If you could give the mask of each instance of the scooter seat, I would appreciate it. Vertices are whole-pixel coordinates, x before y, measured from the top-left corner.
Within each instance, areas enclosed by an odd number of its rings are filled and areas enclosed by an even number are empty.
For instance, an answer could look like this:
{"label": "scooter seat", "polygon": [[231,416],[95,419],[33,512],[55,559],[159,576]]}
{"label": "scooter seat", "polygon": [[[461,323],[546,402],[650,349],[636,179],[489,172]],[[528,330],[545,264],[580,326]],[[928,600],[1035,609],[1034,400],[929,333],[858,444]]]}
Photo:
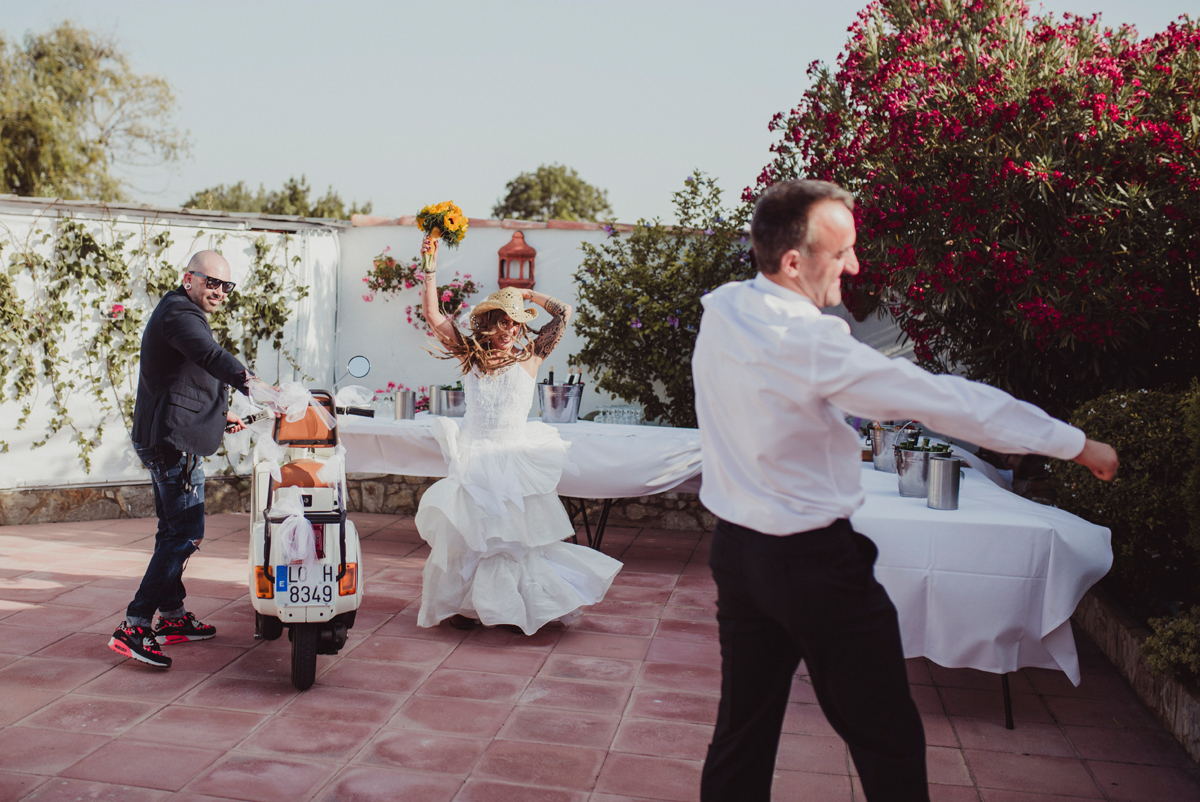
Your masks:
{"label": "scooter seat", "polygon": [[295,487],[318,488],[330,487],[330,484],[322,481],[317,477],[317,473],[325,464],[317,460],[305,459],[299,459],[280,466],[281,480],[276,487]]}

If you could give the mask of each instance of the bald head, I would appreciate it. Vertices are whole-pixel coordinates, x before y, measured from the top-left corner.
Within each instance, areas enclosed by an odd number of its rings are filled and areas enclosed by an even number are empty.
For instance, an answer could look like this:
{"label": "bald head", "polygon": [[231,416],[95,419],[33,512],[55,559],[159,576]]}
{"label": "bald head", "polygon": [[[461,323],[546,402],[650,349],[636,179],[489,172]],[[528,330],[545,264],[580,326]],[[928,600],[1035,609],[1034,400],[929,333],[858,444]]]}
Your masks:
{"label": "bald head", "polygon": [[189,298],[207,314],[212,314],[224,300],[227,294],[223,286],[219,285],[214,288],[209,288],[207,279],[229,282],[231,278],[231,271],[228,263],[223,256],[212,250],[203,250],[193,255],[189,262],[183,277],[183,286]]}

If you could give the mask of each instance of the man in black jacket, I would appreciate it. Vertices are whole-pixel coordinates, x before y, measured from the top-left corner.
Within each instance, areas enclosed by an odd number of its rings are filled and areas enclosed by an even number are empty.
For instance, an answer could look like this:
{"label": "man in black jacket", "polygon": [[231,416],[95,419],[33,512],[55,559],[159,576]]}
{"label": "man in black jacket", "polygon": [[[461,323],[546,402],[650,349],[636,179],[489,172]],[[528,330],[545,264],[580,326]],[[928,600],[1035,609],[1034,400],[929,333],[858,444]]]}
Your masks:
{"label": "man in black jacket", "polygon": [[[254,376],[215,341],[207,319],[234,289],[228,262],[216,251],[202,251],[191,257],[180,288],[166,294],[150,316],[141,344],[140,374],[131,436],[136,453],[151,473],[158,524],[154,551],[125,620],[110,639],[109,648],[155,667],[169,667],[172,659],[164,654],[159,644],[211,639],[216,627],[199,622],[184,606],[185,591],[181,576],[186,562],[204,538],[204,474],[200,458],[216,453],[225,430],[238,431],[244,426],[228,409],[227,385],[247,394],[247,382]],[[162,615],[157,628],[151,628],[156,610]]]}

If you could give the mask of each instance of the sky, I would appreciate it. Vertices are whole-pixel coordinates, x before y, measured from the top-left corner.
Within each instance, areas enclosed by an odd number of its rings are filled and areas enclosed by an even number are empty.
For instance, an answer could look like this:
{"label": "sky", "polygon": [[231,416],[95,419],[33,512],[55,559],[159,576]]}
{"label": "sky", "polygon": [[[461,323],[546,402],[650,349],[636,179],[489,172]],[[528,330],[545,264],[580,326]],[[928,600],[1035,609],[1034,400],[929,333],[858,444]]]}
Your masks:
{"label": "sky", "polygon": [[[717,178],[731,206],[769,161],[771,115],[795,107],[807,85],[805,69],[815,59],[831,64],[846,41],[846,30],[864,3],[805,0],[604,0],[459,0],[453,3],[208,0],[204,3],[60,0],[21,4],[7,1],[0,28],[12,40],[67,20],[114,38],[138,72],[164,76],[178,93],[177,126],[191,133],[192,155],[174,169],[145,170],[131,175],[133,199],[160,206],[178,206],[196,190],[240,181],[277,190],[289,176],[304,174],[318,195],[331,185],[345,201],[371,201],[378,216],[412,214],[424,204],[453,199],[472,217],[488,217],[509,180],[542,164],[565,164],[604,190],[619,221],[672,216],[671,196],[696,167]],[[1191,7],[1191,0],[1051,0],[1033,4],[1034,11],[1100,13],[1107,25],[1134,24],[1144,37],[1160,30]]]}

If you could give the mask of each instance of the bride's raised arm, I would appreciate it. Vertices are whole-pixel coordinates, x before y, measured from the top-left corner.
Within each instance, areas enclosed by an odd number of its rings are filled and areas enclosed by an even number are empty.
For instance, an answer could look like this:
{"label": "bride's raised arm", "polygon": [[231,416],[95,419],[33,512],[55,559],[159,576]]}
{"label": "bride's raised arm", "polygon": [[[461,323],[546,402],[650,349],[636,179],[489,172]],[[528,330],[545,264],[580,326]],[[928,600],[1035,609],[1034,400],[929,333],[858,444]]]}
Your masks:
{"label": "bride's raised arm", "polygon": [[437,293],[436,270],[437,258],[437,242],[427,237],[422,241],[421,254],[430,253],[434,256],[430,270],[425,272],[422,290],[422,308],[423,314],[430,328],[438,338],[445,342],[454,342],[456,338],[456,331],[453,325],[440,310],[440,300]]}
{"label": "bride's raised arm", "polygon": [[522,294],[524,298],[544,308],[552,319],[543,326],[533,344],[533,358],[539,366],[558,345],[565,333],[572,311],[571,305],[545,294],[523,289]]}

